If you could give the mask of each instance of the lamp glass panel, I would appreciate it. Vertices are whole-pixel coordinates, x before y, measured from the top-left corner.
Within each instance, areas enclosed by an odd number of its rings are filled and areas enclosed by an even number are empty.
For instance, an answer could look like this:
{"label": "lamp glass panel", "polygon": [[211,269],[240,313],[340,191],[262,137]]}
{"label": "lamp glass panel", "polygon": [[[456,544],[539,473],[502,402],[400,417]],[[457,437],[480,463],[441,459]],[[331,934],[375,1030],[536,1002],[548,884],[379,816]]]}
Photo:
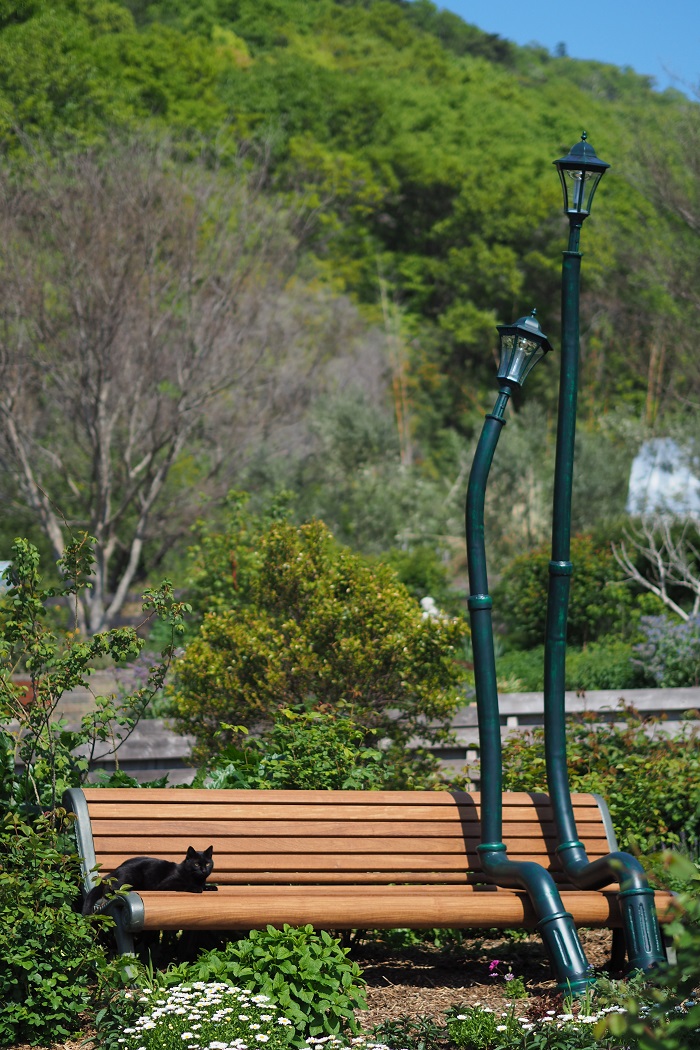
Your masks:
{"label": "lamp glass panel", "polygon": [[515,336],[512,334],[502,334],[500,341],[500,358],[497,376],[500,379],[508,377],[510,363],[512,358],[515,340]]}
{"label": "lamp glass panel", "polygon": [[544,354],[544,348],[540,342],[530,339],[523,335],[518,335],[508,362],[506,374],[502,376],[499,368],[499,377],[508,379],[520,385],[537,362]]}
{"label": "lamp glass panel", "polygon": [[521,385],[537,363],[542,359],[546,352],[545,348],[540,344],[535,344],[535,348],[534,351],[530,352],[525,362],[525,365],[521,373],[520,382]]}
{"label": "lamp glass panel", "polygon": [[594,193],[604,171],[594,171],[565,167],[561,167],[560,175],[564,192],[566,211],[571,214],[581,214],[588,215],[590,211]]}

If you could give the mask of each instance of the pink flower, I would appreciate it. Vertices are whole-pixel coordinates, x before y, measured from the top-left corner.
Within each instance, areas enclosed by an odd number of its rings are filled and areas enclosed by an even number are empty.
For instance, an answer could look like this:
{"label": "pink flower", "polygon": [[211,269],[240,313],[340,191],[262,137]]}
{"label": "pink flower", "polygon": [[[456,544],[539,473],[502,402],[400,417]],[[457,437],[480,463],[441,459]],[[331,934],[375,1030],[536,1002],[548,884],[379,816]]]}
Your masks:
{"label": "pink flower", "polygon": [[495,977],[497,968],[500,964],[500,960],[495,959],[489,965],[489,974]]}

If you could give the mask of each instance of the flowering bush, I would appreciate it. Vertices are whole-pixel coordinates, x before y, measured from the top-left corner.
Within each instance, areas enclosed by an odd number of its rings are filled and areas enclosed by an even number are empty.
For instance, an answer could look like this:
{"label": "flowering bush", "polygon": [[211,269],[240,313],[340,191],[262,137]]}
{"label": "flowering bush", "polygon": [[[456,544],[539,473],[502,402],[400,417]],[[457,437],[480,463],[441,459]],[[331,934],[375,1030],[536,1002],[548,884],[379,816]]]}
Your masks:
{"label": "flowering bush", "polygon": [[[519,1050],[524,1047],[539,1050],[592,1050],[595,1046],[606,1050],[621,1050],[619,1042],[611,1035],[599,1034],[597,1027],[610,1013],[622,1011],[621,1007],[611,1006],[596,1012],[589,1009],[590,1004],[586,1003],[578,1012],[558,1012],[554,1009],[546,1010],[541,1016],[532,1016],[525,1005],[512,1005],[509,1010],[498,1013],[488,1007],[477,1005],[453,1008],[448,1017],[447,1027],[451,1042],[457,1050]],[[522,1011],[520,1016],[516,1013],[518,1009]]]}
{"label": "flowering bush", "polygon": [[132,1027],[125,1028],[120,1042],[139,1050],[198,1050],[203,1047],[212,1050],[241,1050],[245,1047],[269,1045],[269,1050],[288,1046],[291,1023],[265,995],[251,993],[224,983],[195,982],[192,986],[177,985],[166,993],[159,989],[144,993],[139,1000],[147,1006]]}
{"label": "flowering bush", "polygon": [[643,668],[659,687],[669,688],[700,685],[700,618],[696,617],[680,622],[668,616],[643,616],[639,628],[645,639],[634,647],[635,663]]}
{"label": "flowering bush", "polygon": [[[139,998],[145,1011],[131,1026],[125,1027],[118,1042],[130,1050],[254,1050],[258,1047],[268,1050],[286,1050],[291,1042],[305,1050],[347,1047],[347,1042],[336,1036],[306,1037],[268,996],[251,992],[225,983],[195,982],[191,985],[177,985],[164,992],[159,988],[145,993]],[[370,1042],[362,1037],[355,1037],[350,1045],[357,1050],[389,1050],[381,1044]]]}

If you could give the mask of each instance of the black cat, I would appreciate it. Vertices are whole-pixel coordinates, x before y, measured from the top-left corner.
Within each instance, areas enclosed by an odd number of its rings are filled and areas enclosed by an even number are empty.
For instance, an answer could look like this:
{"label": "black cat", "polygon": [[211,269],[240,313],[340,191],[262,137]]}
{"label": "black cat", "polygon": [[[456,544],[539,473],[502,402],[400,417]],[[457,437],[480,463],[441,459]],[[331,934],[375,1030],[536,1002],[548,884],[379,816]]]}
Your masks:
{"label": "black cat", "polygon": [[82,910],[85,915],[92,913],[100,899],[126,885],[135,890],[166,890],[195,893],[200,893],[206,890],[217,890],[217,886],[204,884],[214,868],[212,857],[213,845],[200,852],[189,846],[184,860],[179,863],[146,856],[131,858],[125,861],[98,885],[92,888],[85,897]]}

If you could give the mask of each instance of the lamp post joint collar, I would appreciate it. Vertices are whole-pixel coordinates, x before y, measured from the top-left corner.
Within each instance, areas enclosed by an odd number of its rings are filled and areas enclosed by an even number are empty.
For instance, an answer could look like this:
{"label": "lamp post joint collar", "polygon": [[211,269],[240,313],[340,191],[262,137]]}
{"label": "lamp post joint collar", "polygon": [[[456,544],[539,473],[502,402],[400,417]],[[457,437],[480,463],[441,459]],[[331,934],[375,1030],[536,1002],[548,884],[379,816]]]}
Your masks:
{"label": "lamp post joint collar", "polygon": [[467,603],[469,609],[491,609],[493,604],[491,596],[487,594],[476,594],[468,596]]}

